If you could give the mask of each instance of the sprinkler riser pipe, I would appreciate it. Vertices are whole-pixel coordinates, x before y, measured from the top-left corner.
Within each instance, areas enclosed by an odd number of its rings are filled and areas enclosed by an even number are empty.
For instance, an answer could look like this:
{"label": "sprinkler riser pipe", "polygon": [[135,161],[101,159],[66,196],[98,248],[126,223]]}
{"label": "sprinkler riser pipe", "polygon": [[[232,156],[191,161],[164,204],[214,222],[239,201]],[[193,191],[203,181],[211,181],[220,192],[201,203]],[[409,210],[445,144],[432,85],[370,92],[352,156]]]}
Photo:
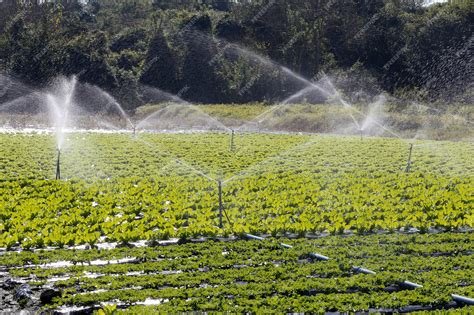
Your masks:
{"label": "sprinkler riser pipe", "polygon": [[234,142],[235,132],[232,128],[231,132],[230,145],[230,151],[234,151],[235,147],[234,149]]}
{"label": "sprinkler riser pipe", "polygon": [[61,152],[59,148],[57,151],[58,152],[57,154],[56,171],[56,180],[60,180],[61,178],[60,161]]}
{"label": "sprinkler riser pipe", "polygon": [[218,193],[219,211],[219,227],[222,228],[223,228],[223,217],[222,219],[223,211],[222,194],[222,182],[220,181],[218,181]]}
{"label": "sprinkler riser pipe", "polygon": [[411,172],[410,171],[411,166],[412,162],[411,160],[412,158],[413,144],[410,144],[408,160],[407,161],[407,165],[405,171],[407,173]]}

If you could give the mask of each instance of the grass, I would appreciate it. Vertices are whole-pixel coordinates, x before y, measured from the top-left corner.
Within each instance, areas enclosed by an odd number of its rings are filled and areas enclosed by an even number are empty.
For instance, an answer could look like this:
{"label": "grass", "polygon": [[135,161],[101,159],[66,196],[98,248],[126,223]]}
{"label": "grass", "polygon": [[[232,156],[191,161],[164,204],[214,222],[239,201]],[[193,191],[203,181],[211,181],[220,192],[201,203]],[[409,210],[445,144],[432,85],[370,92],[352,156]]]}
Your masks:
{"label": "grass", "polygon": [[[367,115],[371,110],[368,106],[358,105],[353,108],[348,108],[338,105],[319,104],[313,105],[305,104],[271,105],[260,103],[242,105],[232,104],[198,105],[196,107],[203,112],[202,116],[208,115],[215,118],[227,126],[234,128],[248,128],[257,127],[264,130],[277,131],[327,133],[359,134],[358,128],[354,122],[354,118],[362,126],[367,119]],[[401,108],[395,105],[386,105],[383,110],[373,115],[378,123],[373,123],[363,132],[372,135],[395,136],[382,128],[380,124],[402,137],[409,138],[444,140],[468,140],[474,138],[474,106],[452,106],[440,109],[433,109],[420,105]],[[139,120],[162,108],[167,105],[150,105],[139,107],[135,112],[134,120]]]}

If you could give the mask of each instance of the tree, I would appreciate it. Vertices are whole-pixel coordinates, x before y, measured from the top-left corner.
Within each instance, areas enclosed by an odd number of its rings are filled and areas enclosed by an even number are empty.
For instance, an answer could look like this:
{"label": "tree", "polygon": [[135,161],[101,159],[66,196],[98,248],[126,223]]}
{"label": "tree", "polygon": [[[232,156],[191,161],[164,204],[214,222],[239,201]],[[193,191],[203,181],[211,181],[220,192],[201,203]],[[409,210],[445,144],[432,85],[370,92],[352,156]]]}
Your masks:
{"label": "tree", "polygon": [[153,37],[150,42],[148,48],[145,58],[145,60],[140,77],[140,83],[158,88],[164,90],[172,92],[176,92],[176,64],[172,53],[166,39],[161,31],[158,31]]}
{"label": "tree", "polygon": [[183,86],[188,87],[185,96],[193,101],[202,102],[217,102],[222,98],[224,89],[221,78],[219,76],[216,66],[212,61],[217,52],[215,42],[210,33],[212,28],[212,24],[208,15],[196,16],[190,19],[186,24],[189,28],[184,35],[186,39],[186,52],[182,71],[183,79]]}
{"label": "tree", "polygon": [[142,28],[135,28],[133,29],[127,29],[123,32],[114,37],[111,43],[110,49],[114,52],[119,52],[126,49],[138,51],[146,50],[146,38],[147,40],[146,30]]}
{"label": "tree", "polygon": [[117,80],[114,73],[107,60],[110,51],[106,35],[102,32],[95,32],[95,33],[79,35],[68,43],[65,50],[65,57],[61,69],[61,73],[68,75],[78,74],[81,81],[90,83],[106,89],[112,89],[117,87]]}
{"label": "tree", "polygon": [[56,16],[57,12],[52,6],[44,6],[37,9],[36,23],[27,23],[28,16],[27,11],[20,15],[11,22],[5,43],[6,45],[6,62],[8,69],[20,78],[27,83],[38,86],[44,85],[48,80],[56,74],[56,68],[60,47],[59,41],[55,38],[59,31],[55,28],[55,24],[50,21],[57,21]]}

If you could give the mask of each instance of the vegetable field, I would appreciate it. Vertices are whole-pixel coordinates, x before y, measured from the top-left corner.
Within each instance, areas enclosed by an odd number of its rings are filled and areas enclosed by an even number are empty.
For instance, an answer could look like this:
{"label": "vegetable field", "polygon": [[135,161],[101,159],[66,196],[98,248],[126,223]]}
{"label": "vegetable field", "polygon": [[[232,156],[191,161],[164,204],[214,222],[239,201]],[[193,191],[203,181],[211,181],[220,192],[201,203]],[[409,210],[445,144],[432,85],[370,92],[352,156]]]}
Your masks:
{"label": "vegetable field", "polygon": [[[62,180],[54,180],[56,157],[54,136],[50,134],[0,134],[0,237],[2,278],[9,278],[9,290],[27,284],[35,297],[48,288],[61,293],[41,308],[67,311],[73,306],[89,311],[116,307],[127,312],[162,311],[220,311],[254,312],[262,309],[280,312],[298,312],[365,311],[382,312],[448,309],[458,312],[474,310],[466,304],[452,300],[451,293],[474,298],[474,237],[474,143],[465,142],[431,141],[407,141],[398,139],[299,134],[236,134],[232,146],[228,133],[123,134],[83,133],[68,134],[61,155]],[[247,233],[263,236],[265,240],[246,240]],[[410,143],[413,147],[411,161],[407,167]],[[321,260],[311,252],[326,256],[329,260]],[[219,182],[223,193],[219,199]],[[410,286],[412,282],[423,287]]]}

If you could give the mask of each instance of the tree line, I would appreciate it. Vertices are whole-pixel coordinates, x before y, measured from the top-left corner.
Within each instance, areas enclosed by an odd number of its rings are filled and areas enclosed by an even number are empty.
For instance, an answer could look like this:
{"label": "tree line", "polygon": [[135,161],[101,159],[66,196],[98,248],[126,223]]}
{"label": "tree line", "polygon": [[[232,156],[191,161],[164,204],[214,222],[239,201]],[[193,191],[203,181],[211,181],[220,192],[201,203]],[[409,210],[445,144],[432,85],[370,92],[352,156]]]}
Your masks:
{"label": "tree line", "polygon": [[309,80],[317,81],[324,74],[330,75],[345,94],[354,102],[363,102],[372,94],[385,91],[400,98],[429,101],[473,103],[472,40],[474,15],[472,2],[460,1],[426,7],[416,0],[240,0],[200,1],[196,0],[138,1],[86,0],[30,1],[4,0],[0,5],[0,70],[34,87],[43,87],[59,75],[75,75],[82,81],[96,85],[111,93],[128,108],[132,109],[146,102],[145,86],[158,88],[193,102],[210,103],[240,103],[260,101],[279,102],[308,84],[289,73],[288,69]]}

